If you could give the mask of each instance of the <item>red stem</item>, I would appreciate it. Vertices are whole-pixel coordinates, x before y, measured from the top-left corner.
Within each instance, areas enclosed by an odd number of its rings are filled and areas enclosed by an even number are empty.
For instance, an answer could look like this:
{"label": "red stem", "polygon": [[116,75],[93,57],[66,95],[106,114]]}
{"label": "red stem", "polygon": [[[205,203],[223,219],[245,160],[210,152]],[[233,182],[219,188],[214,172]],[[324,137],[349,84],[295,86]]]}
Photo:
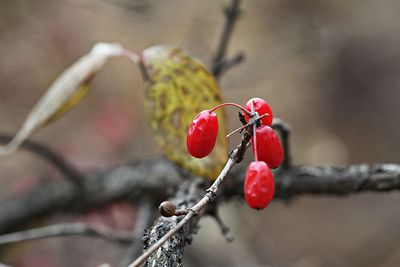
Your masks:
{"label": "red stem", "polygon": [[236,107],[240,109],[244,112],[250,117],[252,117],[253,114],[240,105],[235,103],[230,102],[226,103],[223,103],[218,105],[209,111],[212,112],[213,112],[218,109],[224,106],[228,106],[228,105]]}
{"label": "red stem", "polygon": [[254,124],[253,127],[253,141],[254,151],[255,161],[258,161],[257,145],[256,138],[256,124]]}

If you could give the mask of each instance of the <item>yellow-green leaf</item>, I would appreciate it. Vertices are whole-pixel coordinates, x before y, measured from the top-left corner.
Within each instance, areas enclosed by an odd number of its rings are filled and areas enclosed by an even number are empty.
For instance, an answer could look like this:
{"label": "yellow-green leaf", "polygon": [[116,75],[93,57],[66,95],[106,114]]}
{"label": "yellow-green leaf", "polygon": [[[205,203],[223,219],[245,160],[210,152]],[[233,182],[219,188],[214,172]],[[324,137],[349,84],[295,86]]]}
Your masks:
{"label": "yellow-green leaf", "polygon": [[225,115],[222,110],[218,111],[219,131],[216,146],[210,155],[202,159],[193,158],[186,150],[186,136],[188,128],[192,120],[200,111],[214,107],[222,102],[221,94],[218,84],[202,63],[186,54],[178,48],[163,46],[155,46],[142,51],[141,66],[145,80],[149,83],[146,89],[146,95],[145,108],[152,132],[156,141],[167,158],[196,175],[205,177],[214,180],[225,165],[228,149],[226,134],[226,124]]}

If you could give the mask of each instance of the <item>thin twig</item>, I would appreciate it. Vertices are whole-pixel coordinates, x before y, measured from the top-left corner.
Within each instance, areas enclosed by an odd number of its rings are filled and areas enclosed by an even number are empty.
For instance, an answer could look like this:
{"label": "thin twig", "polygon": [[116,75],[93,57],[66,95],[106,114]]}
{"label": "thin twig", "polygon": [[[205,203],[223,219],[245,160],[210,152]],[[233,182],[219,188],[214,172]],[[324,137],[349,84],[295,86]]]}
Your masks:
{"label": "thin twig", "polygon": [[109,241],[116,242],[122,244],[129,244],[138,240],[132,237],[128,233],[120,231],[107,230],[96,227],[91,226],[83,223],[64,223],[44,227],[21,231],[3,235],[0,236],[0,245],[43,238],[62,236],[81,235],[85,235],[91,237],[97,237],[105,239]]}
{"label": "thin twig", "polygon": [[225,59],[227,47],[236,21],[240,14],[240,0],[232,0],[229,5],[229,6],[225,8],[225,22],[223,30],[221,35],[216,54],[213,60],[212,67],[212,72],[214,76],[218,79],[224,71],[237,64],[243,61],[244,57],[244,53],[239,53],[231,59]]}
{"label": "thin twig", "polygon": [[227,242],[231,242],[235,239],[233,234],[230,229],[224,222],[221,217],[218,210],[219,206],[215,203],[217,202],[213,202],[212,205],[209,206],[207,210],[207,214],[214,218],[219,227]]}
{"label": "thin twig", "polygon": [[[195,216],[177,232],[168,241],[164,243],[160,249],[146,260],[145,266],[159,267],[170,266],[180,266],[183,256],[183,252],[185,244],[190,243],[192,239],[192,235],[195,231],[197,223],[199,222],[200,216]],[[186,209],[190,211],[190,208],[203,198],[205,189],[208,181],[201,178],[194,178],[183,181],[173,196],[168,200],[175,205],[178,210]],[[169,230],[176,226],[184,216],[174,216],[168,217],[160,216],[146,232],[143,238],[144,245],[146,250],[161,239],[160,238],[169,232]]]}
{"label": "thin twig", "polygon": [[[27,140],[21,144],[21,148],[25,149],[40,156],[41,157],[47,160],[51,163],[63,174],[65,178],[72,182],[72,183],[81,187],[83,186],[84,176],[73,166],[69,163],[60,155],[48,147],[35,141]],[[13,138],[13,136],[4,133],[0,133],[0,143],[6,143],[10,142]]]}
{"label": "thin twig", "polygon": [[233,242],[235,238],[229,227],[225,224],[218,213],[217,213],[214,215],[213,216],[217,223],[221,231],[221,232],[224,236],[227,242]]}
{"label": "thin twig", "polygon": [[195,216],[200,214],[205,207],[215,196],[218,190],[220,185],[225,178],[229,171],[235,164],[235,160],[230,158],[223,169],[218,177],[211,187],[207,191],[207,192],[203,198],[194,206],[190,210],[180,222],[165,235],[156,243],[147,250],[128,267],[137,267],[142,265],[145,261],[180,229]]}
{"label": "thin twig", "polygon": [[213,183],[206,191],[206,193],[202,199],[192,207],[190,208],[188,213],[184,217],[181,221],[166,234],[154,244],[132,263],[129,267],[136,267],[140,266],[156,251],[167,241],[180,229],[194,217],[200,215],[205,209],[208,203],[212,201],[216,197],[217,193],[220,188],[222,183],[227,176],[229,172],[235,164],[241,161],[246,150],[247,144],[250,140],[252,134],[243,135],[240,145],[231,153],[229,158],[225,166],[217,178]]}

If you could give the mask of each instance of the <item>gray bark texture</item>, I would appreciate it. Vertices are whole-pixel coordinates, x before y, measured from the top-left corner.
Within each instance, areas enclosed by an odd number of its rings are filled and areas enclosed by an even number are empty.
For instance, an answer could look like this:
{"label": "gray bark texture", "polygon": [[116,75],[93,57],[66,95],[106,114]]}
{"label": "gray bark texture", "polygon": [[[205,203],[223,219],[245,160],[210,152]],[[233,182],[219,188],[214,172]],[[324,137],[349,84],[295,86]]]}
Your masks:
{"label": "gray bark texture", "polygon": [[[186,244],[190,244],[192,240],[192,235],[197,233],[199,217],[198,215],[191,220],[170,239],[155,253],[146,261],[145,266],[168,266],[175,267],[182,266],[183,252]],[[185,209],[193,206],[204,196],[204,183],[196,179],[193,183],[188,181],[184,182],[176,194],[170,201],[174,203],[178,209]],[[179,217],[175,216],[167,218],[161,216],[150,229],[145,233],[144,240],[145,249],[146,249],[155,243],[180,221],[184,216]]]}

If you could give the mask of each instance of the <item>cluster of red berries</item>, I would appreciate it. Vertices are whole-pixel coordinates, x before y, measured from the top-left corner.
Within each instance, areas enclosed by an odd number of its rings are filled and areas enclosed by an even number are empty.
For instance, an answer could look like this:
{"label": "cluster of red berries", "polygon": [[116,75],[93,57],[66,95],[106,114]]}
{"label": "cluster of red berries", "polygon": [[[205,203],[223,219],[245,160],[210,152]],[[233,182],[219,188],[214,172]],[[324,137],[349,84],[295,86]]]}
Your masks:
{"label": "cluster of red berries", "polygon": [[270,106],[261,98],[253,98],[247,102],[245,108],[235,103],[224,103],[210,110],[205,110],[201,112],[195,117],[190,126],[188,131],[186,143],[188,151],[193,157],[202,158],[210,154],[215,145],[218,133],[218,119],[215,110],[223,106],[231,105],[239,108],[244,112],[247,123],[251,118],[258,117],[262,124],[258,124],[251,140],[255,161],[250,164],[247,169],[244,186],[244,190],[245,200],[251,208],[258,209],[263,209],[272,201],[275,189],[274,182],[274,178],[270,168],[276,168],[283,162],[283,149],[278,136],[271,127],[273,116]]}

